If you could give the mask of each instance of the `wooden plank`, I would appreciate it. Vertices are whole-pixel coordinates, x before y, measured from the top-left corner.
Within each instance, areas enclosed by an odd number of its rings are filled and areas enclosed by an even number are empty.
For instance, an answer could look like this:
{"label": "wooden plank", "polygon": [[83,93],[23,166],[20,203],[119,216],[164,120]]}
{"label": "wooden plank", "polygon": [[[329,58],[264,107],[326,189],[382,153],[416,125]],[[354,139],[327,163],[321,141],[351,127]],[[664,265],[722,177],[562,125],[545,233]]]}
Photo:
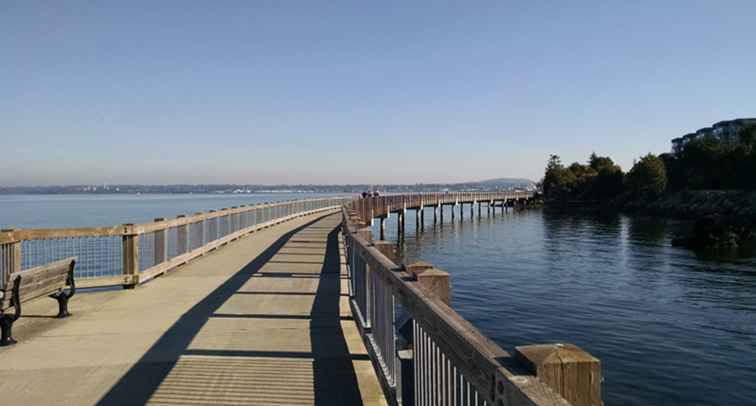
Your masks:
{"label": "wooden plank", "polygon": [[62,238],[100,237],[117,236],[125,235],[126,230],[121,226],[115,226],[111,227],[72,228],[48,229],[20,229],[13,232],[14,237],[19,240],[36,240]]}

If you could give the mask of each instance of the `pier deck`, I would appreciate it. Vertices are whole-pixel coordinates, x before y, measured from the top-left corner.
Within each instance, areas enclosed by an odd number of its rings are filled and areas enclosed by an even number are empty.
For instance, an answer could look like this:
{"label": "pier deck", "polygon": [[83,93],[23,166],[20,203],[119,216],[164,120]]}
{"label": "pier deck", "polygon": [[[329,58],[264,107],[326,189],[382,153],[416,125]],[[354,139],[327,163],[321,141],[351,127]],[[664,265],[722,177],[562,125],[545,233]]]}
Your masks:
{"label": "pier deck", "polygon": [[188,405],[211,404],[306,404],[327,405],[346,404],[383,405],[387,403],[350,311],[345,267],[341,258],[337,229],[341,214],[305,216],[252,234],[131,291],[118,290],[76,295],[71,302],[72,317],[62,320],[52,319],[57,307],[54,300],[41,300],[24,307],[24,316],[14,327],[18,345],[0,349],[0,391],[3,404],[141,404]]}

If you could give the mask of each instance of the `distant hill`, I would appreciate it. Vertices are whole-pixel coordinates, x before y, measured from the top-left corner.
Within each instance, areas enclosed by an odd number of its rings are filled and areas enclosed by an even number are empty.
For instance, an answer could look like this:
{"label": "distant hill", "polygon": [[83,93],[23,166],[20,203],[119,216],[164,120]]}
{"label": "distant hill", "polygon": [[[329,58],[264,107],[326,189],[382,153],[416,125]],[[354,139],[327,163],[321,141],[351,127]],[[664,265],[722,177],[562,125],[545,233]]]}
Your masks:
{"label": "distant hill", "polygon": [[536,183],[528,179],[522,178],[496,178],[494,179],[484,180],[477,182],[483,185],[490,186],[510,187],[519,186],[532,186]]}

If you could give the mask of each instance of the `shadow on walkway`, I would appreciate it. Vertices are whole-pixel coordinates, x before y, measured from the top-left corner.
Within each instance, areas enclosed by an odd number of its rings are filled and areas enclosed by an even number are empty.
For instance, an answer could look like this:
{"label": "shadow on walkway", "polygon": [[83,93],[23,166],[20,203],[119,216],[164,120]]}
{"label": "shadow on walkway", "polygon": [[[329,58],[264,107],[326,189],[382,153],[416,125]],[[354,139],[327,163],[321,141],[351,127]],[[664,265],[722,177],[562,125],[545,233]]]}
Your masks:
{"label": "shadow on walkway", "polygon": [[[363,405],[352,361],[368,357],[351,356],[341,327],[340,300],[341,283],[338,242],[338,228],[317,226],[312,225],[328,217],[314,220],[284,235],[257,257],[189,310],[169,328],[129,371],[101,398],[98,404],[142,404],[150,402],[173,404],[219,404],[223,403],[272,404],[287,404],[344,405]],[[190,345],[210,318],[275,319],[284,321],[308,316],[260,314],[241,314],[225,315],[216,313],[222,305],[239,292],[240,288],[253,277],[266,277],[259,270],[275,256],[292,238],[303,230],[320,230],[320,239],[329,230],[325,247],[325,257],[319,275],[312,273],[312,278],[320,278],[309,318],[311,353],[291,351],[246,351],[237,347],[230,349],[189,349]],[[276,277],[295,277],[285,273],[277,273]],[[157,391],[160,399],[153,398]]]}

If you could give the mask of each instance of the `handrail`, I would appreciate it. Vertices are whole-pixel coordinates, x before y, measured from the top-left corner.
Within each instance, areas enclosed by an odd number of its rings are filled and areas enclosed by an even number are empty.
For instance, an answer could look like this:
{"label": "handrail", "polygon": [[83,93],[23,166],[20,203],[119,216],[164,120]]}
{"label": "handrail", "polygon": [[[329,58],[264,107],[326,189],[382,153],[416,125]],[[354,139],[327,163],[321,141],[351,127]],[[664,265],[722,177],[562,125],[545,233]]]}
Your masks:
{"label": "handrail", "polygon": [[334,210],[353,198],[333,197],[292,200],[235,207],[169,219],[159,219],[153,223],[127,224],[104,227],[0,230],[0,287],[6,285],[9,274],[22,269],[44,264],[69,255],[77,255],[82,259],[77,265],[77,278],[82,286],[97,286],[122,284],[127,287],[142,283],[245,234],[303,215],[325,210]]}
{"label": "handrail", "polygon": [[[447,274],[427,264],[400,265],[386,255],[388,242],[373,241],[368,218],[363,217],[366,199],[359,199],[343,209],[342,233],[350,278],[350,298],[355,317],[386,387],[403,404],[498,405],[601,405],[600,388],[601,380],[600,361],[574,346],[563,344],[518,347],[514,356],[483,335],[444,301],[444,296],[450,293]],[[395,313],[395,304],[399,304],[409,318],[409,324],[400,324],[401,318]],[[560,371],[571,371],[555,377],[555,367]],[[568,351],[570,356],[554,361]]]}

